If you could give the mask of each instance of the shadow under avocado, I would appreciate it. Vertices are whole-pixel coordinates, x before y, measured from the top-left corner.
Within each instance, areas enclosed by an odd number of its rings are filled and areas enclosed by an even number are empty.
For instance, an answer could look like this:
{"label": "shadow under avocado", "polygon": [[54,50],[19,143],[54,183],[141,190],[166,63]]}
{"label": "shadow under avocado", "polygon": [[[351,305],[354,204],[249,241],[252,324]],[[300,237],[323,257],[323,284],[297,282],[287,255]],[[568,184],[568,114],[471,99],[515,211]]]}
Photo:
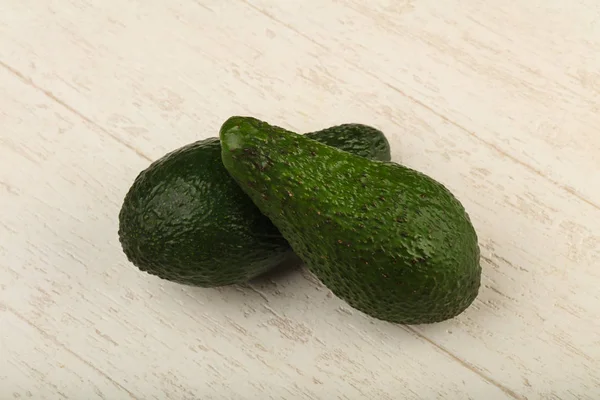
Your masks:
{"label": "shadow under avocado", "polygon": [[282,280],[288,277],[292,274],[300,270],[303,262],[294,252],[290,252],[287,256],[285,260],[270,270],[248,281],[248,283],[260,285],[266,283],[270,281],[275,281]]}

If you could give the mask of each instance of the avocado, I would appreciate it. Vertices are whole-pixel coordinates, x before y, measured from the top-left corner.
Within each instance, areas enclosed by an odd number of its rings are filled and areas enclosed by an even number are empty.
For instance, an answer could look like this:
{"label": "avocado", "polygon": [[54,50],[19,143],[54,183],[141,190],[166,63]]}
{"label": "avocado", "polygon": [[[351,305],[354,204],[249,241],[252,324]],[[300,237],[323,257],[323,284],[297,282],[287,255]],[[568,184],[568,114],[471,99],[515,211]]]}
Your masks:
{"label": "avocado", "polygon": [[[143,271],[170,281],[201,287],[213,287],[242,283],[267,271],[295,256],[277,229],[260,211],[229,175],[221,163],[221,146],[218,138],[210,138],[188,144],[165,155],[139,173],[125,197],[119,215],[119,227],[118,234],[121,246],[129,261]],[[361,124],[344,124],[305,134],[306,136],[361,156],[384,160],[390,160],[390,149],[387,139],[380,130]]]}
{"label": "avocado", "polygon": [[375,318],[400,324],[421,324],[437,322],[454,317],[466,309],[477,296],[481,280],[480,251],[476,232],[462,204],[445,186],[425,174],[390,161],[371,160],[351,154],[251,117],[235,116],[225,121],[220,130],[223,164],[230,174],[258,207],[275,225],[310,271],[337,296],[352,307]]}

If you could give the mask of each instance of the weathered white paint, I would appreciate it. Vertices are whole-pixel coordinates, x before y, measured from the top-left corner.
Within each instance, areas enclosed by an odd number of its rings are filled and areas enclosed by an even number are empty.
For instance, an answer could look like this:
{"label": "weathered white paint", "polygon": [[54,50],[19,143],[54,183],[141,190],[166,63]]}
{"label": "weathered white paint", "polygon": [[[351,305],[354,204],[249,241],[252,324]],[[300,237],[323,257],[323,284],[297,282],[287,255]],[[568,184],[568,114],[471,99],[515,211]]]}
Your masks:
{"label": "weathered white paint", "polygon": [[[0,398],[65,399],[599,399],[600,392],[600,56],[600,5],[588,0],[476,1],[330,1],[214,0],[152,1],[4,0],[0,14]],[[481,238],[484,274],[482,292],[471,308],[453,320],[429,326],[402,327],[373,320],[347,307],[303,269],[277,274],[240,288],[200,289],[173,284],[138,272],[125,259],[117,242],[117,215],[123,196],[137,173],[166,152],[191,141],[216,135],[221,122],[231,114],[250,114],[305,133],[341,122],[363,122],[382,128],[391,139],[394,160],[424,171],[448,185],[466,205]]]}

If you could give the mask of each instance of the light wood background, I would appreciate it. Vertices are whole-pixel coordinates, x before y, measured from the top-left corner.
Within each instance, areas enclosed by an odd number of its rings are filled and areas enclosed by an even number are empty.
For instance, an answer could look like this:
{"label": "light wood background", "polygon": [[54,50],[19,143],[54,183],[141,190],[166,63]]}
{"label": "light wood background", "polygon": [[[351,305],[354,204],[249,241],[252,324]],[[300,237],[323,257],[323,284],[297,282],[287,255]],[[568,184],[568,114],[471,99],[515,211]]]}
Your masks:
{"label": "light wood background", "polygon": [[[589,0],[373,0],[177,0],[4,0],[0,2],[0,399],[595,399],[600,397],[600,2]],[[380,128],[390,137],[394,160],[425,172],[448,186],[465,204],[480,236],[484,274],[480,296],[466,312],[451,321],[425,326],[402,326],[376,321],[347,307],[302,268],[272,275],[243,287],[200,289],[165,282],[137,271],[123,256],[117,240],[118,213],[124,195],[137,174],[153,160],[182,145],[217,134],[220,123],[233,114],[252,115],[303,133],[346,122],[363,122]]]}

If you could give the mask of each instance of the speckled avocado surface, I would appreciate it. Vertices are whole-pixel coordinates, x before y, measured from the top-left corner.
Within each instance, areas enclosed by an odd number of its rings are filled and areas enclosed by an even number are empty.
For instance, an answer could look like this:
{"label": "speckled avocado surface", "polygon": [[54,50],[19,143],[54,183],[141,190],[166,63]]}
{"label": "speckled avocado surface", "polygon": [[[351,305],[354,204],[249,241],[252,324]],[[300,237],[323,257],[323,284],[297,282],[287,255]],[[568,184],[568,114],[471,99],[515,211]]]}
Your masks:
{"label": "speckled avocado surface", "polygon": [[353,307],[376,318],[402,324],[417,324],[437,322],[451,318],[463,312],[476,298],[480,285],[481,271],[477,235],[464,208],[454,195],[440,183],[422,173],[391,162],[370,160],[347,153],[251,117],[232,117],[223,124],[220,132],[223,165],[262,212],[272,221],[306,265],[333,293]]}
{"label": "speckled avocado surface", "polygon": [[[140,269],[164,279],[193,286],[212,287],[243,283],[273,268],[293,255],[289,245],[269,219],[265,217],[223,167],[221,160],[221,146],[218,138],[210,138],[186,145],[161,157],[138,175],[125,196],[119,215],[119,240],[128,260]],[[308,137],[365,157],[390,160],[389,144],[383,133],[375,128],[359,124],[343,124],[320,131],[307,133]]]}

